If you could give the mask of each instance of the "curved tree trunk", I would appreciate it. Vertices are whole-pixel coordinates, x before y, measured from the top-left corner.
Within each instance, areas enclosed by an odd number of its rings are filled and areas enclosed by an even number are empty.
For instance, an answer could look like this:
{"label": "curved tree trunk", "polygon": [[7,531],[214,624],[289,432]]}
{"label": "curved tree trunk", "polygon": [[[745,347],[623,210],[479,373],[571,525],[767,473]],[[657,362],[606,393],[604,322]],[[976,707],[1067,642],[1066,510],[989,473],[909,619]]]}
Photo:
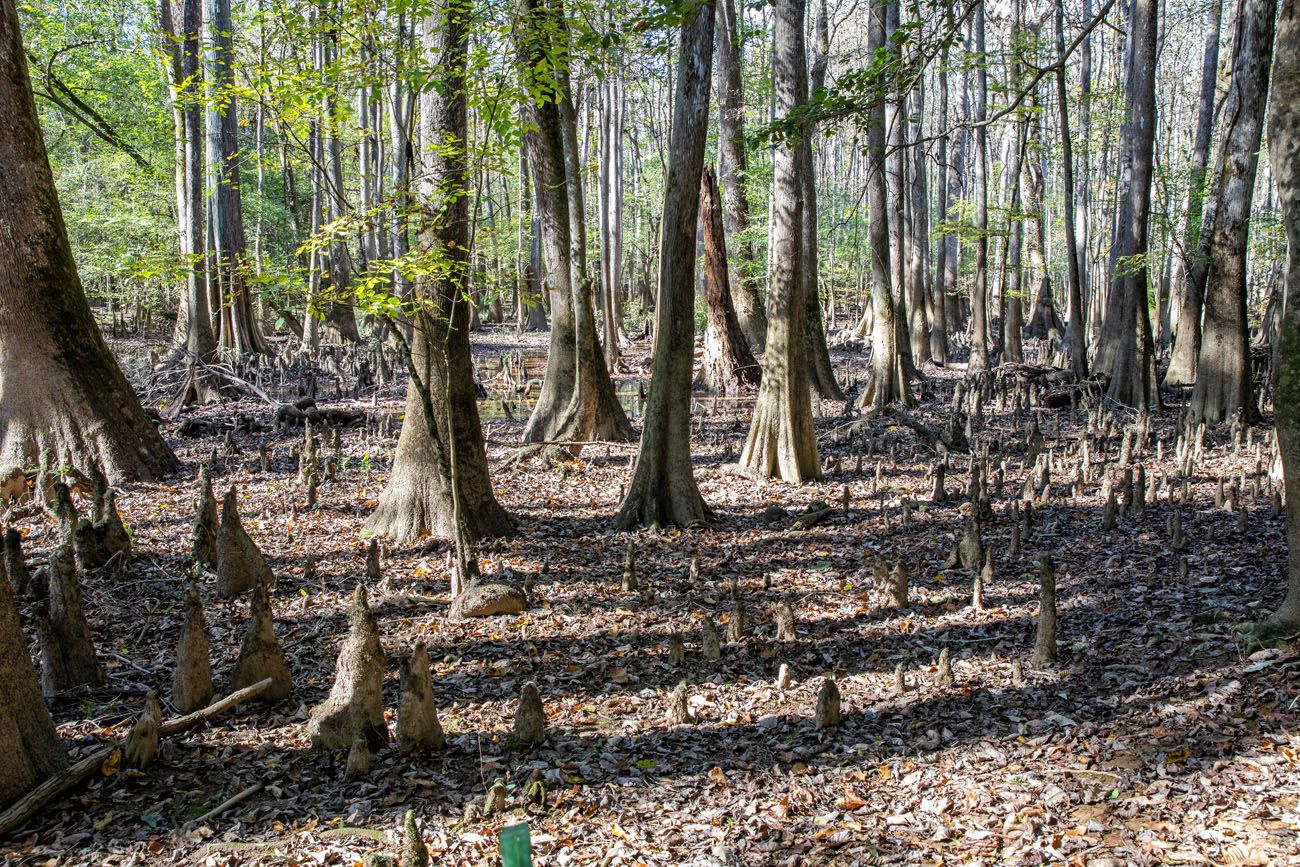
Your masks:
{"label": "curved tree trunk", "polygon": [[58,462],[85,468],[99,462],[111,482],[158,479],[179,469],[176,459],[142,409],[139,400],[118,367],[93,318],[75,266],[38,121],[13,5],[5,0],[0,29],[0,141],[0,420],[0,464],[35,465],[43,440]]}
{"label": "curved tree trunk", "polygon": [[1268,137],[1270,161],[1276,179],[1287,239],[1287,264],[1284,309],[1277,355],[1276,428],[1284,475],[1286,499],[1286,532],[1288,551],[1288,580],[1286,597],[1272,618],[1272,625],[1285,635],[1300,630],[1300,0],[1282,0],[1276,23],[1276,42]]}
{"label": "curved tree trunk", "polygon": [[370,531],[405,542],[426,534],[468,542],[509,533],[513,523],[492,494],[475,395],[469,340],[469,299],[464,295],[468,268],[469,221],[465,145],[467,126],[465,67],[470,11],[468,0],[450,0],[425,22],[425,53],[438,59],[441,81],[421,94],[423,139],[440,145],[426,150],[420,189],[423,223],[420,240],[424,253],[437,256],[447,267],[436,276],[420,278],[414,293],[429,306],[418,313],[410,353],[406,421],[401,430],[390,479],[367,526]]}
{"label": "curved tree trunk", "polygon": [[[660,284],[656,317],[653,369],[640,445],[632,482],[617,518],[619,527],[697,524],[710,515],[693,477],[690,450],[691,373],[693,361],[696,228],[700,209],[701,176],[708,125],[710,77],[713,50],[714,12],[710,0],[705,1],[682,23],[664,209],[659,275]],[[712,262],[726,280],[725,256],[721,262]],[[706,219],[715,215],[716,205],[712,201]],[[711,173],[704,174],[704,185],[712,180]]]}
{"label": "curved tree trunk", "polygon": [[1227,121],[1219,164],[1218,199],[1210,240],[1203,329],[1190,410],[1194,418],[1209,422],[1225,421],[1240,411],[1248,415],[1253,411],[1252,378],[1247,321],[1247,250],[1252,202],[1269,81],[1277,0],[1244,0],[1237,18],[1234,40],[1232,80],[1224,108]]}
{"label": "curved tree trunk", "polygon": [[[774,224],[772,232],[771,280],[768,297],[768,325],[761,383],[749,433],[738,464],[761,478],[775,477],[796,484],[822,477],[813,430],[804,331],[805,308],[801,236],[803,227],[801,179],[807,148],[786,140],[776,148],[774,160]],[[803,32],[805,7],[803,0],[776,0],[774,7],[774,83],[777,113],[784,118],[804,103],[807,95],[807,73]]]}

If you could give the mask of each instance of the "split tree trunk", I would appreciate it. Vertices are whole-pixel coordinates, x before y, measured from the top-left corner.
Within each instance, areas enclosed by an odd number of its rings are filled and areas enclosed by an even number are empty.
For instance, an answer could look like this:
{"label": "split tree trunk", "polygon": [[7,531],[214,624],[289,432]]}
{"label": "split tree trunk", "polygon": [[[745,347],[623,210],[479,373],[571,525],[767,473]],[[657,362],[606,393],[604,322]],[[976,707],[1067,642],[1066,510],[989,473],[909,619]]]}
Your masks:
{"label": "split tree trunk", "polygon": [[1269,81],[1277,0],[1243,0],[1235,26],[1232,81],[1223,110],[1227,121],[1219,160],[1218,197],[1210,239],[1203,330],[1190,409],[1194,419],[1210,422],[1225,421],[1240,412],[1248,416],[1253,412],[1252,382],[1247,315],[1247,250],[1252,202]]}

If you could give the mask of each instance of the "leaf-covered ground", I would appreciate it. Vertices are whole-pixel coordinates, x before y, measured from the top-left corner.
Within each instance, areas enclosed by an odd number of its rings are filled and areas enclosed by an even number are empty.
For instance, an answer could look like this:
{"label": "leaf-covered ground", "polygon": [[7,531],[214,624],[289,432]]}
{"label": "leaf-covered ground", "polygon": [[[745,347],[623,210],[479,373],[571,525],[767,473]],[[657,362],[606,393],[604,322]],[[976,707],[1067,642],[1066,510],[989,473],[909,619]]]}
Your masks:
{"label": "leaf-covered ground", "polygon": [[[823,485],[757,484],[725,468],[746,436],[748,404],[701,399],[696,476],[717,521],[705,529],[624,535],[609,528],[636,445],[593,446],[568,465],[506,464],[522,422],[498,417],[486,422],[496,496],[519,520],[519,535],[481,548],[484,572],[532,579],[533,606],[526,614],[463,622],[448,619],[447,549],[439,543],[383,550],[384,586],[371,589],[389,662],[386,703],[397,705],[397,657],[418,639],[429,643],[447,749],[415,760],[382,751],[365,781],[344,781],[345,756],[311,752],[303,722],[330,687],[349,594],[365,573],[362,525],[382,490],[395,442],[344,433],[345,464],[310,512],[296,480],[295,437],[264,432],[238,437],[241,455],[216,457],[217,495],[236,482],[245,526],[273,563],[277,628],[294,664],[295,698],[273,708],[251,708],[168,742],[148,772],[111,774],[56,804],[0,849],[8,864],[354,864],[372,852],[394,852],[402,813],[414,808],[436,864],[495,864],[499,828],[526,820],[537,864],[1285,864],[1300,860],[1300,654],[1284,648],[1252,652],[1237,639],[1239,624],[1264,617],[1281,598],[1285,552],[1281,519],[1271,515],[1268,477],[1246,484],[1247,527],[1214,503],[1218,479],[1269,465],[1213,433],[1190,485],[1195,507],[1184,509],[1185,551],[1171,551],[1165,498],[1103,532],[1099,485],[1067,495],[1083,412],[1042,410],[1045,443],[1064,464],[1019,553],[1010,557],[1010,500],[1024,480],[1026,418],[990,405],[974,440],[989,443],[1007,475],[984,533],[997,570],[981,613],[970,609],[970,574],[941,568],[962,525],[968,456],[952,455],[946,506],[930,505],[929,456],[909,429],[881,421],[851,442],[834,442],[840,407],[827,403],[817,425],[828,473]],[[149,688],[168,704],[197,466],[221,439],[169,436],[188,472],[170,484],[129,486],[120,500],[137,552],[124,573],[85,575],[86,604],[111,685],[56,701],[55,716],[75,758],[129,725]],[[1034,557],[1043,550],[1055,558],[1061,615],[1059,663],[1012,676],[1033,645],[1038,589]],[[247,619],[247,603],[206,597],[219,693]],[[549,731],[542,747],[518,750],[508,738],[520,686],[531,679],[541,687]],[[700,618],[729,621],[733,582],[747,610],[748,635],[711,664],[700,653]],[[872,590],[876,563],[910,569],[911,605],[898,612]],[[959,370],[930,371],[932,396],[917,414],[937,427],[947,419]],[[830,736],[812,721],[818,688],[830,675],[844,697],[843,724]],[[1172,410],[1154,425],[1164,447],[1134,455],[1151,475],[1174,475]],[[765,520],[774,503],[794,515],[819,498],[834,507],[828,519],[804,532]],[[500,334],[477,339],[486,378],[503,351],[541,349],[537,339]],[[509,811],[484,819],[464,816],[498,778],[508,786]],[[30,557],[42,560],[54,539],[51,521],[21,519]],[[667,723],[668,695],[680,681],[688,682],[693,724]],[[191,414],[229,422],[236,410],[269,425],[271,409],[249,401]],[[795,602],[798,638],[777,642],[772,618],[783,597]],[[375,400],[320,402],[400,413],[401,388],[389,385]],[[635,539],[641,593],[619,591],[627,538]],[[250,785],[262,788],[230,811],[195,826],[192,820]],[[547,786],[544,806],[521,806],[523,782],[539,769]],[[935,686],[935,659],[948,647],[956,685]],[[673,665],[665,644],[674,631],[686,638],[686,662]],[[275,445],[272,472],[255,471],[259,443]],[[319,558],[315,578],[303,580],[307,557]],[[862,363],[839,357],[843,380]],[[782,662],[790,667],[789,687],[775,683]],[[1118,457],[1119,436],[1095,462]]]}

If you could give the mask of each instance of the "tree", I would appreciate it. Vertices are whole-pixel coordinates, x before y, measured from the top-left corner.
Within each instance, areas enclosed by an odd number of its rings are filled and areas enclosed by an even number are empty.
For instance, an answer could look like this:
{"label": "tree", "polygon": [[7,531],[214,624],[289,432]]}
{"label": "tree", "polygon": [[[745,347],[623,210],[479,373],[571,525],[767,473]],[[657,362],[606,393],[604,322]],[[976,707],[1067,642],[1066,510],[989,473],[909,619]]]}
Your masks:
{"label": "tree", "polygon": [[1235,27],[1231,83],[1223,110],[1227,121],[1219,160],[1218,198],[1210,240],[1204,309],[1204,324],[1190,409],[1192,417],[1209,422],[1223,421],[1236,414],[1253,412],[1251,367],[1246,308],[1247,303],[1246,264],[1252,202],[1269,81],[1277,0],[1243,0]]}
{"label": "tree", "polygon": [[[413,341],[407,348],[408,379],[406,423],[402,426],[390,479],[366,529],[404,542],[427,533],[464,542],[510,533],[513,523],[492,494],[474,388],[469,338],[468,282],[469,210],[466,163],[467,109],[465,67],[471,9],[468,0],[447,0],[425,21],[423,39],[427,55],[436,60],[439,79],[421,94],[422,139],[432,145],[424,150],[419,195],[421,210],[421,256],[428,270],[417,278]],[[393,333],[404,342],[400,328]]]}
{"label": "tree", "polygon": [[651,383],[646,406],[645,419],[632,482],[617,519],[619,527],[697,524],[710,516],[693,477],[690,452],[691,375],[693,362],[696,229],[707,131],[715,14],[711,0],[706,0],[687,13],[681,28],[668,173],[665,189],[663,227],[659,261],[659,286]]}
{"label": "tree", "polygon": [[703,352],[695,384],[714,393],[735,394],[759,384],[761,370],[751,351],[740,327],[731,292],[721,203],[716,178],[712,168],[705,165],[701,181],[699,197],[700,225],[704,246],[707,320],[703,341]]}
{"label": "tree", "polygon": [[[768,324],[761,382],[748,436],[738,464],[761,479],[774,477],[797,484],[822,477],[813,430],[804,331],[805,307],[802,246],[802,179],[807,151],[802,141],[806,128],[801,124],[776,145],[774,160],[772,249],[768,302]],[[804,41],[805,0],[774,0],[774,85],[777,115],[788,118],[807,98],[807,71]]]}
{"label": "tree", "polygon": [[746,191],[748,173],[744,126],[744,96],[741,72],[740,22],[736,10],[735,0],[720,0],[716,3],[717,83],[719,111],[719,170],[726,217],[725,224],[736,264],[732,282],[738,318],[743,332],[752,350],[761,353],[766,337],[766,314],[757,287],[758,266],[750,233],[750,211]]}
{"label": "tree", "polygon": [[1286,230],[1287,253],[1284,312],[1277,351],[1276,428],[1283,470],[1286,499],[1286,534],[1288,550],[1288,580],[1286,597],[1267,626],[1285,635],[1300,631],[1300,0],[1282,0],[1276,19],[1275,53],[1268,135],[1270,160],[1275,177]]}
{"label": "tree", "polygon": [[0,14],[0,116],[6,119],[0,126],[0,419],[0,464],[34,465],[39,456],[42,438],[58,462],[86,468],[98,462],[111,482],[159,479],[179,469],[176,459],[148,418],[108,348],[93,317],[74,262],[37,116],[14,5],[3,0]]}
{"label": "tree", "polygon": [[568,28],[560,0],[523,0],[520,23],[515,29],[519,73],[526,95],[522,112],[543,250],[544,281],[551,303],[552,326],[546,374],[541,393],[524,432],[524,442],[535,443],[556,440],[575,443],[594,437],[627,442],[632,437],[632,429],[616,396],[596,337],[591,282],[585,270],[585,236],[575,120],[567,73]]}
{"label": "tree", "polygon": [[1126,78],[1127,125],[1125,129],[1128,183],[1117,222],[1117,246],[1096,370],[1110,377],[1107,396],[1120,404],[1140,409],[1159,404],[1158,384],[1155,379],[1154,352],[1148,308],[1148,234],[1156,116],[1155,83],[1157,0],[1133,0],[1130,17],[1132,42]]}
{"label": "tree", "polygon": [[1217,0],[1211,8],[1202,63],[1198,114],[1189,175],[1187,207],[1185,217],[1184,239],[1175,260],[1171,286],[1182,294],[1173,348],[1163,384],[1169,388],[1193,384],[1200,347],[1205,265],[1198,258],[1204,258],[1201,250],[1202,220],[1205,198],[1206,170],[1214,123],[1218,60],[1222,14],[1222,0]]}
{"label": "tree", "polygon": [[1086,377],[1088,372],[1083,304],[1083,259],[1077,237],[1073,144],[1070,132],[1068,98],[1066,79],[1063,5],[1058,4],[1055,13],[1055,31],[1058,66],[1056,76],[1060,134],[1062,149],[1062,191],[1063,203],[1062,216],[1066,246],[1068,288],[1067,295],[1066,349],[1072,375],[1080,380]]}
{"label": "tree", "polygon": [[234,70],[233,29],[230,0],[203,0],[205,36],[204,69],[206,116],[207,205],[209,250],[210,302],[219,312],[219,341],[221,346],[238,354],[265,353],[266,346],[254,320],[251,296],[247,283],[246,242],[239,172],[238,117]]}
{"label": "tree", "polygon": [[974,14],[974,48],[976,57],[974,134],[975,162],[974,181],[976,250],[974,283],[971,289],[971,349],[967,370],[977,373],[985,372],[989,366],[988,338],[988,148],[986,123],[988,94],[987,71],[985,63],[985,3],[980,0]]}

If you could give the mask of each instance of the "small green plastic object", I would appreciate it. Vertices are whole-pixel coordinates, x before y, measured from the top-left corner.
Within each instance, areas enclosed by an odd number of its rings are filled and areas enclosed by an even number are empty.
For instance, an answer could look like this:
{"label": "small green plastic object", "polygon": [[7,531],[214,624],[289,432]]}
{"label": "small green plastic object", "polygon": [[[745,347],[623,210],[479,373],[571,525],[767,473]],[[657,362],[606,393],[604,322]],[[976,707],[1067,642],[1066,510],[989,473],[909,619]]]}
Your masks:
{"label": "small green plastic object", "polygon": [[531,839],[528,825],[522,823],[505,827],[499,833],[500,851],[503,867],[531,867]]}

